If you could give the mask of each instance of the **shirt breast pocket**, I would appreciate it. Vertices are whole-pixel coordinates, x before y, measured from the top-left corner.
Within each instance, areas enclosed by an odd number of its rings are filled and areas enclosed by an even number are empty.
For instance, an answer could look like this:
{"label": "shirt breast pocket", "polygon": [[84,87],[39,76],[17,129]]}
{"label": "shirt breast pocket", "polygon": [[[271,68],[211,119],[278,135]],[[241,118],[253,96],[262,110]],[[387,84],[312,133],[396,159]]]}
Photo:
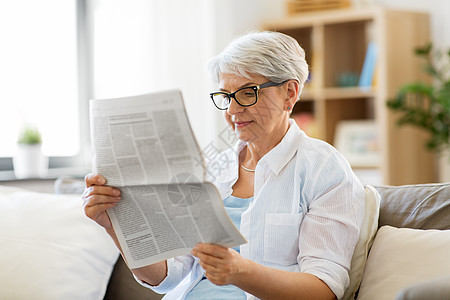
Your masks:
{"label": "shirt breast pocket", "polygon": [[288,266],[290,265],[297,264],[297,258],[299,251],[298,247],[299,233],[299,229],[302,219],[303,214],[301,212],[297,214],[266,214],[265,220],[264,237],[264,261]]}

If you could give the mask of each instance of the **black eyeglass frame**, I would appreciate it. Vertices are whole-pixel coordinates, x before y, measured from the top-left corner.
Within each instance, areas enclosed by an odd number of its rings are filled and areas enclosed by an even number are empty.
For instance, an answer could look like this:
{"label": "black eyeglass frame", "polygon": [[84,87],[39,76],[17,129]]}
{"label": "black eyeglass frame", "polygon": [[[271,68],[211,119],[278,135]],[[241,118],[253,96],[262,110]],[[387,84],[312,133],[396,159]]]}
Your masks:
{"label": "black eyeglass frame", "polygon": [[[231,102],[231,98],[233,98],[236,102],[238,104],[243,107],[248,107],[256,104],[258,100],[258,91],[261,89],[274,86],[278,86],[282,85],[288,81],[289,81],[289,79],[279,83],[273,82],[271,81],[264,83],[260,85],[250,86],[241,88],[232,93],[220,92],[216,92],[210,93],[211,100],[212,100],[216,108],[220,110],[227,110]],[[249,89],[249,88],[254,90],[256,96],[255,98],[255,102],[251,104],[244,105],[240,103],[239,102],[236,98],[235,95],[240,91],[245,89]],[[227,98],[229,102],[227,107],[225,108],[219,108],[214,100],[214,96],[221,94],[219,95],[225,95]]]}

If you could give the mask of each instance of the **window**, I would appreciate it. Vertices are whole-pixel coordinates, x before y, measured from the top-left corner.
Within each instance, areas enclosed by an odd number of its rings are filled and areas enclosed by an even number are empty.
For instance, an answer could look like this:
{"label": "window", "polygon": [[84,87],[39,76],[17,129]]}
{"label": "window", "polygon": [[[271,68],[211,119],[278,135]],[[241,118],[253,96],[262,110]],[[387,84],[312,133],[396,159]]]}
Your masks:
{"label": "window", "polygon": [[0,2],[0,29],[2,40],[2,49],[0,53],[0,97],[1,101],[0,118],[0,136],[2,143],[0,150],[0,157],[11,157],[14,153],[19,130],[26,125],[36,126],[41,131],[43,138],[43,152],[49,156],[73,156],[78,153],[80,147],[77,70],[77,61],[76,2],[72,0],[16,0]]}

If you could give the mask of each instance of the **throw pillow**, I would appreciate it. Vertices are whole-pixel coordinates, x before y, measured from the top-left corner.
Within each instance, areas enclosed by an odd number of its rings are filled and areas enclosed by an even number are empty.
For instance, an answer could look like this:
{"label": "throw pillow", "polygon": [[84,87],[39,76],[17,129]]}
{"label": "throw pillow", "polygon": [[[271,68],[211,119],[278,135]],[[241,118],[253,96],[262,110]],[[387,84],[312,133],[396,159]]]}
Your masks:
{"label": "throw pillow", "polygon": [[402,290],[397,296],[394,300],[439,300],[450,299],[450,275],[442,277],[414,284]]}
{"label": "throw pillow", "polygon": [[425,230],[402,228],[397,228],[389,226],[383,226],[379,230],[376,236],[367,261],[358,297],[357,300],[374,300],[395,299],[396,295],[403,289],[409,286],[425,280],[441,277],[449,274],[450,266],[450,230]]}
{"label": "throw pillow", "polygon": [[361,282],[369,250],[372,245],[375,236],[378,229],[378,223],[380,203],[380,196],[373,186],[367,185],[366,187],[365,214],[358,241],[352,258],[351,267],[349,274],[350,279],[350,283],[342,299],[347,300],[353,300]]}
{"label": "throw pillow", "polygon": [[31,192],[20,189],[13,189],[0,186],[0,290],[0,299],[39,299],[54,300],[65,299],[72,300],[81,299],[98,300],[103,299],[113,267],[118,257],[118,251],[111,239],[100,226],[85,216],[82,207],[81,195],[63,195],[47,194]]}
{"label": "throw pillow", "polygon": [[450,229],[450,224],[449,220],[450,210],[450,183],[436,183],[434,184],[420,184],[396,186],[378,186],[376,188],[382,199],[381,203],[380,212],[379,226],[388,225],[400,228],[429,229],[436,229],[445,230]]}

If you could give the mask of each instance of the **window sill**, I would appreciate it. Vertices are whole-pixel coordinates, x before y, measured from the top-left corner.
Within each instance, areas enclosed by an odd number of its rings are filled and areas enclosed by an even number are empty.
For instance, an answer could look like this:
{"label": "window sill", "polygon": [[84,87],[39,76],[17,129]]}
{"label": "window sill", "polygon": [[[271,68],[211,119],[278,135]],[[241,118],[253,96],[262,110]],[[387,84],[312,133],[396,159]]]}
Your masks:
{"label": "window sill", "polygon": [[5,171],[0,171],[0,185],[3,182],[14,181],[18,181],[41,180],[54,180],[60,177],[85,178],[83,177],[90,172],[90,170],[79,168],[50,168],[47,175],[42,177],[18,179],[15,175],[13,170]]}

